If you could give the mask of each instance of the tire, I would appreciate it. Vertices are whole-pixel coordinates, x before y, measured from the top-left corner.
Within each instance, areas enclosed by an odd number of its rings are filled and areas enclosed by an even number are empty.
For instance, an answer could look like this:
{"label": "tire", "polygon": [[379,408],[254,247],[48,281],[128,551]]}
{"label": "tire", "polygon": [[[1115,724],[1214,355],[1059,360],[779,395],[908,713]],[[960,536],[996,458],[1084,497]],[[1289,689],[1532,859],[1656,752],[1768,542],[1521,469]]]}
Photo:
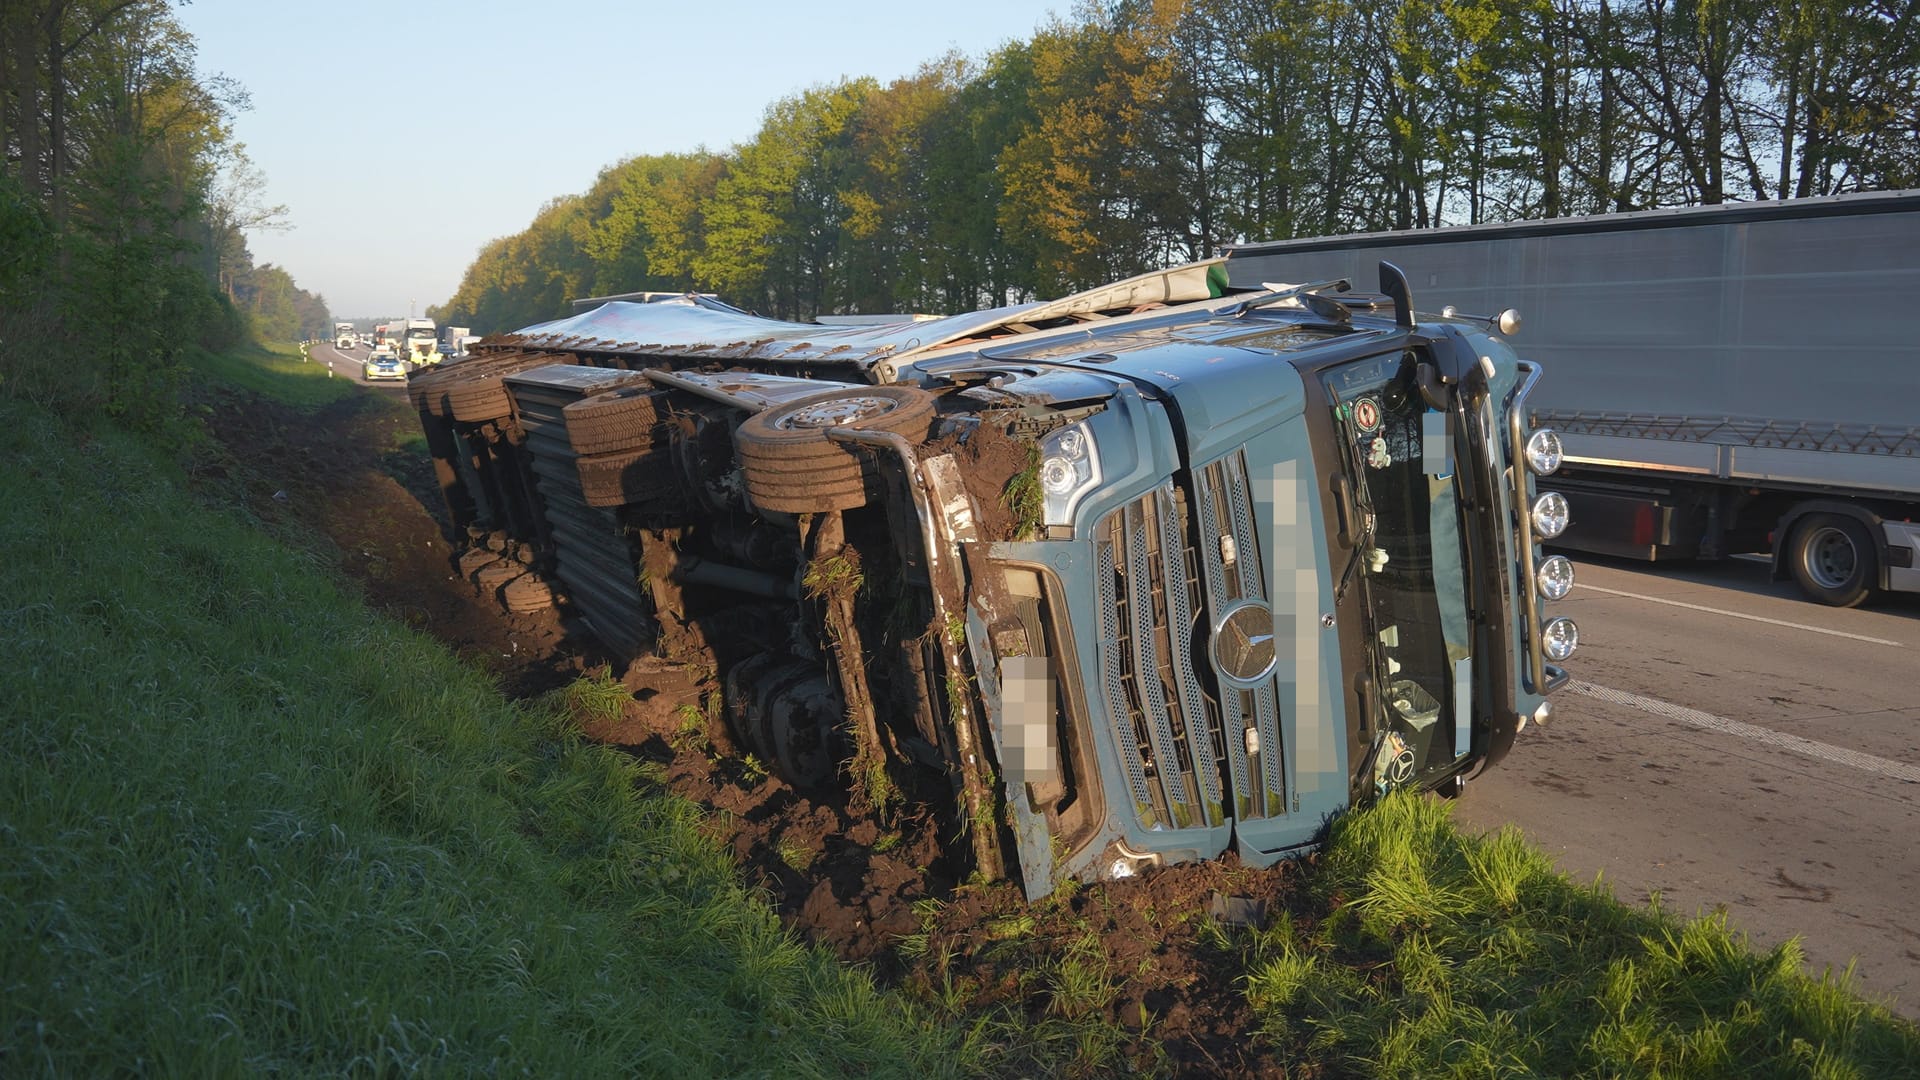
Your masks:
{"label": "tire", "polygon": [[796,514],[855,509],[866,505],[880,495],[877,482],[870,478],[857,478],[853,481],[825,482],[796,479],[783,482],[762,477],[748,480],[747,493],[754,506],[764,512]]}
{"label": "tire", "polygon": [[608,507],[644,502],[675,490],[678,482],[670,451],[646,448],[617,453],[580,457],[577,462],[582,498],[589,506]]}
{"label": "tire", "polygon": [[665,393],[650,387],[637,385],[614,389],[570,403],[561,410],[567,437],[576,454],[591,455],[652,448],[664,441],[660,426],[667,416]]}
{"label": "tire", "polygon": [[502,600],[507,610],[516,613],[530,613],[549,609],[554,606],[554,594],[549,584],[534,573],[527,573],[508,582],[501,589]]}
{"label": "tire", "polygon": [[565,354],[532,354],[490,363],[483,369],[465,371],[465,377],[448,384],[445,396],[451,419],[463,422],[483,422],[505,418],[512,413],[511,399],[503,380],[504,376],[537,367],[569,363]]}
{"label": "tire", "polygon": [[1796,524],[1790,537],[1787,553],[1788,566],[1797,583],[1811,598],[1834,607],[1859,606],[1873,595],[1878,579],[1877,547],[1868,528],[1853,518],[1838,514],[1816,513],[1809,515]]}
{"label": "tire", "polygon": [[475,572],[473,579],[480,593],[485,597],[496,598],[502,587],[526,574],[526,568],[505,560],[486,565]]}
{"label": "tire", "polygon": [[895,432],[913,443],[925,438],[935,417],[933,397],[912,387],[865,387],[809,398],[756,413],[741,424],[734,434],[735,458],[741,466],[750,500],[764,512],[803,513],[856,508],[865,504],[876,492],[877,476],[869,464],[870,456],[850,445],[828,439],[830,429]]}
{"label": "tire", "polygon": [[461,379],[464,369],[443,368],[414,375],[408,379],[408,393],[416,408],[443,419],[451,419],[447,398],[452,387]]}
{"label": "tire", "polygon": [[457,561],[457,567],[462,577],[470,580],[483,567],[499,561],[498,554],[482,548],[471,548],[460,555]]}

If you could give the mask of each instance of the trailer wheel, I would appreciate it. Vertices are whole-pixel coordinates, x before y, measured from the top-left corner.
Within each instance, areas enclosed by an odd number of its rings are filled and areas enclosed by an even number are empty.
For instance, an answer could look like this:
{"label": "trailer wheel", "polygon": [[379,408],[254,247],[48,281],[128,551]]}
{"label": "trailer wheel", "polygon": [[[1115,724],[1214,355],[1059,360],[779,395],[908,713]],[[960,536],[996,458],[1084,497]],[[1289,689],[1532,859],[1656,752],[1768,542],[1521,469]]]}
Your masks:
{"label": "trailer wheel", "polygon": [[586,397],[565,406],[562,413],[567,436],[576,454],[585,455],[649,448],[666,441],[667,434],[658,429],[666,416],[666,393],[647,386],[627,386]]}
{"label": "trailer wheel", "polygon": [[1842,515],[1821,513],[1809,515],[1795,526],[1789,542],[1788,561],[1794,578],[1809,596],[1832,607],[1857,607],[1872,595],[1878,575],[1877,550],[1868,529],[1855,519]]}
{"label": "trailer wheel", "polygon": [[915,443],[926,436],[934,418],[933,397],[912,387],[867,387],[782,405],[751,416],[735,431],[734,446],[750,500],[763,511],[804,513],[855,508],[866,504],[877,480],[856,448],[828,439],[827,431],[837,429],[895,432]]}
{"label": "trailer wheel", "polygon": [[501,378],[540,366],[569,363],[561,355],[535,355],[494,362],[480,369],[467,369],[446,387],[445,396],[448,412],[452,419],[463,422],[483,422],[505,418],[512,413],[511,397]]}
{"label": "trailer wheel", "polygon": [[645,502],[670,493],[678,487],[670,449],[643,448],[615,453],[578,457],[576,463],[583,501],[593,507],[611,507]]}

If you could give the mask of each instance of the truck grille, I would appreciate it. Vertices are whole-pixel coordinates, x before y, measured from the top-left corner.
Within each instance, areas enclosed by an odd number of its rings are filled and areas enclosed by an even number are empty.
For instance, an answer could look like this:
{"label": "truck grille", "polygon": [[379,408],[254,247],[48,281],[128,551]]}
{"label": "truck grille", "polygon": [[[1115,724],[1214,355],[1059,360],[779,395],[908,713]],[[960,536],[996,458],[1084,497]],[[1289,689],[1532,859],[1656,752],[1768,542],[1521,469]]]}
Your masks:
{"label": "truck grille", "polygon": [[1185,499],[1170,483],[1106,516],[1097,528],[1098,586],[1103,623],[1100,650],[1102,689],[1139,821],[1144,828],[1218,826],[1226,817],[1219,773],[1219,716],[1196,671],[1192,653],[1200,638],[1203,603],[1194,552],[1188,534]]}
{"label": "truck grille", "polygon": [[[1201,534],[1207,541],[1201,544],[1209,608],[1216,613],[1243,599],[1266,601],[1264,579],[1252,512],[1252,495],[1243,454],[1236,452],[1199,470],[1196,483],[1197,510]],[[1224,743],[1238,818],[1244,820],[1285,814],[1285,788],[1275,688],[1271,678],[1251,691],[1223,685]]]}

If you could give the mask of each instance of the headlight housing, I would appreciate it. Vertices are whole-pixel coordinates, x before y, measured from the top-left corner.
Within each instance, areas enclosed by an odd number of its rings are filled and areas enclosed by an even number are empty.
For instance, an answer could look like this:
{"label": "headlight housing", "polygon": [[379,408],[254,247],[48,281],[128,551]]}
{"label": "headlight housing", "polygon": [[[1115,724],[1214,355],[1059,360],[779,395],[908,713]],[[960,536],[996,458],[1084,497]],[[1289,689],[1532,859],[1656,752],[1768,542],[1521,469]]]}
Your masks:
{"label": "headlight housing", "polygon": [[1544,598],[1554,601],[1561,600],[1569,593],[1574,581],[1574,567],[1569,559],[1561,555],[1553,555],[1542,561],[1536,569],[1535,580],[1540,593]]}
{"label": "headlight housing", "polygon": [[1066,426],[1047,435],[1040,442],[1039,481],[1043,496],[1043,516],[1045,524],[1052,526],[1071,526],[1072,513],[1079,500],[1101,482],[1099,455],[1093,439],[1084,422]]}
{"label": "headlight housing", "polygon": [[1541,644],[1546,657],[1554,662],[1562,662],[1569,658],[1578,647],[1578,628],[1570,618],[1559,617],[1549,621],[1541,630]]}
{"label": "headlight housing", "polygon": [[1542,428],[1534,432],[1528,439],[1525,450],[1528,465],[1535,474],[1543,476],[1553,474],[1560,466],[1563,459],[1562,445],[1556,433],[1552,429]]}
{"label": "headlight housing", "polygon": [[1567,501],[1560,493],[1551,491],[1540,494],[1532,504],[1530,515],[1535,535],[1542,539],[1556,538],[1564,532],[1570,520],[1570,513]]}

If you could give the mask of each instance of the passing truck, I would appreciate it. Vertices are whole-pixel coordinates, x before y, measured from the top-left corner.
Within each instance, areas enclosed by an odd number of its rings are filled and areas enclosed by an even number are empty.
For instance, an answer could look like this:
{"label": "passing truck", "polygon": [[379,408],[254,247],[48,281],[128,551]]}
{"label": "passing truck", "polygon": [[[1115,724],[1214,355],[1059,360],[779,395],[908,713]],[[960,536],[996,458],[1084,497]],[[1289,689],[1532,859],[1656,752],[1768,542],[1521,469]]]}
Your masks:
{"label": "passing truck", "polygon": [[1250,285],[1308,272],[1350,273],[1383,258],[1403,266],[1414,283],[1462,306],[1514,303],[1527,312],[1526,348],[1547,370],[1529,407],[1563,439],[1567,464],[1558,481],[1575,506],[1573,522],[1557,543],[1573,549],[1659,561],[1761,554],[1812,598],[1838,607],[1859,604],[1879,591],[1920,592],[1920,339],[1908,322],[1920,282],[1920,190],[1242,245],[1227,263],[1235,285]]}
{"label": "passing truck", "polygon": [[354,324],[350,322],[335,322],[334,327],[335,347],[343,351],[352,349],[356,346],[357,338]]}
{"label": "passing truck", "polygon": [[1334,276],[1232,290],[1221,259],[1135,277],[1070,297],[929,320],[843,326],[774,322],[696,294],[602,303],[569,318],[504,335],[410,382],[465,572],[513,611],[556,600],[629,667],[630,686],[669,666],[709,683],[735,747],[791,783],[861,807],[887,807],[904,791],[940,811],[963,873],[1015,878],[1036,898],[1069,880],[1124,877],[1156,864],[1237,855],[1260,867],[1315,847],[1331,817],[1400,788],[1449,792],[1508,753],[1524,726],[1546,720],[1578,631],[1550,608],[1571,586],[1572,564],[1539,550],[1567,521],[1567,499],[1539,486],[1561,463],[1557,437],[1526,422],[1541,371],[1508,344],[1514,314],[1417,316],[1405,276],[1383,264],[1373,293]]}

